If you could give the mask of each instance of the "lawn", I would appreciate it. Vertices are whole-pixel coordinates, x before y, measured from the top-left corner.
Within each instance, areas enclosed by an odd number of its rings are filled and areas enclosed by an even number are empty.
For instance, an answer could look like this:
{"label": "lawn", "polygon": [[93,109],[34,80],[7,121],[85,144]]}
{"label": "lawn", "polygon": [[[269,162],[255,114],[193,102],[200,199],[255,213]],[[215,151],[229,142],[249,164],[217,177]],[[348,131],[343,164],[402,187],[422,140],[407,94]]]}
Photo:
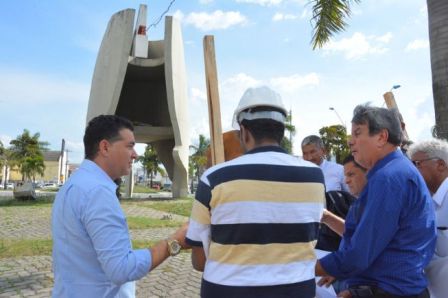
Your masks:
{"label": "lawn", "polygon": [[[0,259],[5,258],[15,258],[25,256],[50,255],[52,254],[52,249],[53,241],[50,239],[42,239],[34,240],[24,239],[20,240],[0,239]],[[153,246],[157,241],[132,240],[133,246],[134,249],[147,248]]]}
{"label": "lawn", "polygon": [[157,210],[175,214],[184,216],[188,217],[190,216],[193,202],[193,198],[181,198],[176,200],[168,201],[163,201],[151,203],[152,204],[146,206]]}

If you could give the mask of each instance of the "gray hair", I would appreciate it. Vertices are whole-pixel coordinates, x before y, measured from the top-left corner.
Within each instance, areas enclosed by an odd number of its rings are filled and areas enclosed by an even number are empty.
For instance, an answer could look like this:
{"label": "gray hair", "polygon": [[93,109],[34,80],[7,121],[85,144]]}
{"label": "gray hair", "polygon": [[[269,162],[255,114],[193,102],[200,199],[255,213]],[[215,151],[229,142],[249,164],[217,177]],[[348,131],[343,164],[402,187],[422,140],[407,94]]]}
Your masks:
{"label": "gray hair", "polygon": [[309,135],[302,140],[301,146],[302,148],[307,145],[313,144],[319,149],[325,149],[324,144],[322,140],[319,136],[315,135]]}
{"label": "gray hair", "polygon": [[399,119],[399,114],[397,109],[389,109],[377,107],[369,106],[368,104],[356,106],[353,113],[352,123],[359,125],[367,124],[369,131],[369,135],[374,135],[380,132],[381,130],[386,129],[389,135],[387,142],[397,146],[401,144],[403,135],[402,134],[401,123]]}
{"label": "gray hair", "polygon": [[438,139],[430,139],[432,140],[421,141],[423,142],[416,143],[410,146],[407,152],[407,154],[410,158],[418,152],[422,152],[426,154],[430,158],[437,158],[443,160],[448,166],[448,142]]}

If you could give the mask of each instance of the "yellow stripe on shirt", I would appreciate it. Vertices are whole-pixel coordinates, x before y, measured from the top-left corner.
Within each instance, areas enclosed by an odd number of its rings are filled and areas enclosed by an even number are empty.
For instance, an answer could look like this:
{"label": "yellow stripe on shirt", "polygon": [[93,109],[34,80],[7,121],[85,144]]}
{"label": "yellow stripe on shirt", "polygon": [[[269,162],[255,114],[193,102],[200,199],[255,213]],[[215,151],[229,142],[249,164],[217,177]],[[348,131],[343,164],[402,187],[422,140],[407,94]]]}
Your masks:
{"label": "yellow stripe on shirt", "polygon": [[212,242],[210,248],[209,259],[223,264],[250,265],[288,264],[288,263],[311,260],[316,258],[314,251],[316,241],[312,241],[307,243],[276,243],[261,245],[250,244],[224,245]]}
{"label": "yellow stripe on shirt", "polygon": [[243,180],[234,180],[229,182],[221,183],[212,190],[212,198],[210,204],[211,208],[215,208],[219,204],[234,202],[244,201],[275,202],[279,203],[284,202],[300,202],[325,203],[324,186],[322,183],[275,182],[271,181]]}

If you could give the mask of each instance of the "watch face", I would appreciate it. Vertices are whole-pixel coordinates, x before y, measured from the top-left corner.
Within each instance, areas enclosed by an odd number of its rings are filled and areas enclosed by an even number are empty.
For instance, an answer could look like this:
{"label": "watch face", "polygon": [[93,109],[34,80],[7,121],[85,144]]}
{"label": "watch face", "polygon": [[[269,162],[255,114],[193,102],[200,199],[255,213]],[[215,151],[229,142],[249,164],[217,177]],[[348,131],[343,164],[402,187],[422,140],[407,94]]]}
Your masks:
{"label": "watch face", "polygon": [[181,245],[177,242],[179,241],[174,240],[171,240],[169,243],[170,256],[171,255],[176,255],[180,252],[181,248]]}

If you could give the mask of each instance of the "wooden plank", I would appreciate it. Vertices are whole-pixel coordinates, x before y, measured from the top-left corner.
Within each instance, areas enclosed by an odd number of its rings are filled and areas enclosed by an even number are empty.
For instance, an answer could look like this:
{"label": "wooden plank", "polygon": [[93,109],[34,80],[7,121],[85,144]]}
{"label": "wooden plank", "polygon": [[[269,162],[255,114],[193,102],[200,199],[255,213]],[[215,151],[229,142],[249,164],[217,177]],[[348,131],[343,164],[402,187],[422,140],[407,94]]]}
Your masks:
{"label": "wooden plank", "polygon": [[208,35],[204,37],[203,43],[204,49],[205,72],[207,91],[210,131],[210,142],[212,165],[224,162],[224,150],[222,132],[220,106],[216,62],[214,44],[214,36]]}
{"label": "wooden plank", "polygon": [[[398,113],[399,111],[399,110],[394,97],[393,93],[390,91],[383,94],[383,95],[386,105],[388,108],[389,109],[397,109]],[[403,135],[406,141],[410,139],[409,138],[408,134],[404,125],[404,120],[402,117],[401,113],[400,112],[401,118],[401,126],[402,124]]]}

